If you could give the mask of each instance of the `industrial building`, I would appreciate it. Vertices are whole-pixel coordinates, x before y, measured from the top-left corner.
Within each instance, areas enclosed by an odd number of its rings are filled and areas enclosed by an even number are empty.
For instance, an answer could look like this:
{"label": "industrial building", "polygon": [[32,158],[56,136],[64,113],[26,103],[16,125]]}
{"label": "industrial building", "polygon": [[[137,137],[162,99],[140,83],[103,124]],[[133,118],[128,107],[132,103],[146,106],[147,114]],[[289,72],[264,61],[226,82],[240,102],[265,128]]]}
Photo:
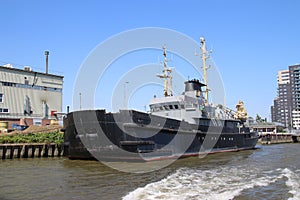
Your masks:
{"label": "industrial building", "polygon": [[25,66],[24,69],[18,69],[9,64],[0,67],[0,122],[6,122],[10,130],[13,124],[29,125],[36,124],[44,125],[50,123],[51,119],[55,119],[55,114],[62,111],[62,101],[63,79],[64,77],[60,75],[48,74],[48,65],[45,73],[33,71],[30,66]]}

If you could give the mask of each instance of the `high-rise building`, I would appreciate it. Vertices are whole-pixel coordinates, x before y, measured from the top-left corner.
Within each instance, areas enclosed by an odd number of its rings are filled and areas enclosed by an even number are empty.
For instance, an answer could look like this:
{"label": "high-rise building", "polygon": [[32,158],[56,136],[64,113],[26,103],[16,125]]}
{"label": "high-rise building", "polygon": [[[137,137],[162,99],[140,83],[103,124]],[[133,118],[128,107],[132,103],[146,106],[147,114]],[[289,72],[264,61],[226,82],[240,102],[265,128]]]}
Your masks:
{"label": "high-rise building", "polygon": [[298,129],[300,129],[300,64],[295,64],[297,65],[289,66],[290,78],[292,98],[291,97],[292,109],[292,124],[293,128]]}
{"label": "high-rise building", "polygon": [[278,84],[285,84],[290,82],[290,75],[289,70],[280,70],[279,72],[278,70],[277,80]]}
{"label": "high-rise building", "polygon": [[295,65],[289,66],[289,70],[281,70],[278,72],[277,81],[278,85],[277,92],[277,96],[274,100],[274,104],[271,107],[272,121],[282,123],[286,127],[290,127],[300,129],[300,63]]}
{"label": "high-rise building", "polygon": [[271,112],[272,122],[280,122],[280,117],[281,117],[280,113],[279,100],[277,96],[274,100],[273,105],[271,107]]}
{"label": "high-rise building", "polygon": [[273,117],[271,118],[275,118],[277,122],[281,123],[286,127],[291,126],[291,99],[290,80],[290,75],[289,70],[282,70],[278,72],[277,81],[278,85],[277,92],[277,96],[275,101],[274,99],[274,104],[275,112]]}

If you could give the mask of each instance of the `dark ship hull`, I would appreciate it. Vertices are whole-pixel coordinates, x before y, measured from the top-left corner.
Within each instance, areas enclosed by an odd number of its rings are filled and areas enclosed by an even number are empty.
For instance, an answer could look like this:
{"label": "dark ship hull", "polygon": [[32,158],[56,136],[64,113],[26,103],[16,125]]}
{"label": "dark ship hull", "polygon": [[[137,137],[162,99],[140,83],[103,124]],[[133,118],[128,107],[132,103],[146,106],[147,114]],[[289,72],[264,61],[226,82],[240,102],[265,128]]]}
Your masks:
{"label": "dark ship hull", "polygon": [[219,120],[207,118],[201,118],[197,119],[195,125],[182,120],[178,120],[132,110],[121,110],[117,113],[106,113],[105,110],[86,110],[68,113],[64,120],[65,155],[71,159],[93,159],[109,161],[128,161],[137,160],[148,161],[172,158],[179,158],[219,152],[236,151],[255,148],[258,140],[258,136],[256,132],[250,132],[249,128],[243,126],[241,121],[232,119],[224,120]]}

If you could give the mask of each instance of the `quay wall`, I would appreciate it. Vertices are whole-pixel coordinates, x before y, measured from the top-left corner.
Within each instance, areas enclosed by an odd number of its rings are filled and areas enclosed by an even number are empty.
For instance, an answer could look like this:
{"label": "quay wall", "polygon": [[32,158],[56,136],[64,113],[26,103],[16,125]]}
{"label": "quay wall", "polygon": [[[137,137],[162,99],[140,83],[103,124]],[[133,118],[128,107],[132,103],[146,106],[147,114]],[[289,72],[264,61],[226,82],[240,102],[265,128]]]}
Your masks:
{"label": "quay wall", "polygon": [[288,143],[295,143],[300,141],[300,137],[290,134],[268,134],[264,135],[261,135],[260,140],[259,138],[259,143],[263,144],[271,144]]}
{"label": "quay wall", "polygon": [[56,144],[52,143],[48,144],[44,143],[26,143],[24,144],[0,144],[0,156],[2,160],[6,159],[21,158],[25,158],[46,157],[52,157],[63,156],[64,151],[63,150],[63,144]]}

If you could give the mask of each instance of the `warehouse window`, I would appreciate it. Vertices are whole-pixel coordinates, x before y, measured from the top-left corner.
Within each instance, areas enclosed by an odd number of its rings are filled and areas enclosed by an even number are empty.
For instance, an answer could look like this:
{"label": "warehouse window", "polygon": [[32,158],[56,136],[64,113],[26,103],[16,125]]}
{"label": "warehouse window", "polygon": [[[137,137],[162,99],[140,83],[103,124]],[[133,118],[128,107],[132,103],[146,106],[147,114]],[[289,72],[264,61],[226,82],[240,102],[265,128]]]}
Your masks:
{"label": "warehouse window", "polygon": [[5,108],[0,108],[0,113],[9,113],[9,109]]}
{"label": "warehouse window", "polygon": [[3,103],[3,95],[4,94],[0,93],[0,103]]}
{"label": "warehouse window", "polygon": [[58,88],[55,88],[43,86],[31,85],[30,86],[29,81],[25,80],[25,84],[15,83],[10,82],[6,82],[0,81],[0,86],[2,83],[2,86],[8,86],[13,87],[24,88],[40,90],[56,92],[62,92],[62,89]]}

